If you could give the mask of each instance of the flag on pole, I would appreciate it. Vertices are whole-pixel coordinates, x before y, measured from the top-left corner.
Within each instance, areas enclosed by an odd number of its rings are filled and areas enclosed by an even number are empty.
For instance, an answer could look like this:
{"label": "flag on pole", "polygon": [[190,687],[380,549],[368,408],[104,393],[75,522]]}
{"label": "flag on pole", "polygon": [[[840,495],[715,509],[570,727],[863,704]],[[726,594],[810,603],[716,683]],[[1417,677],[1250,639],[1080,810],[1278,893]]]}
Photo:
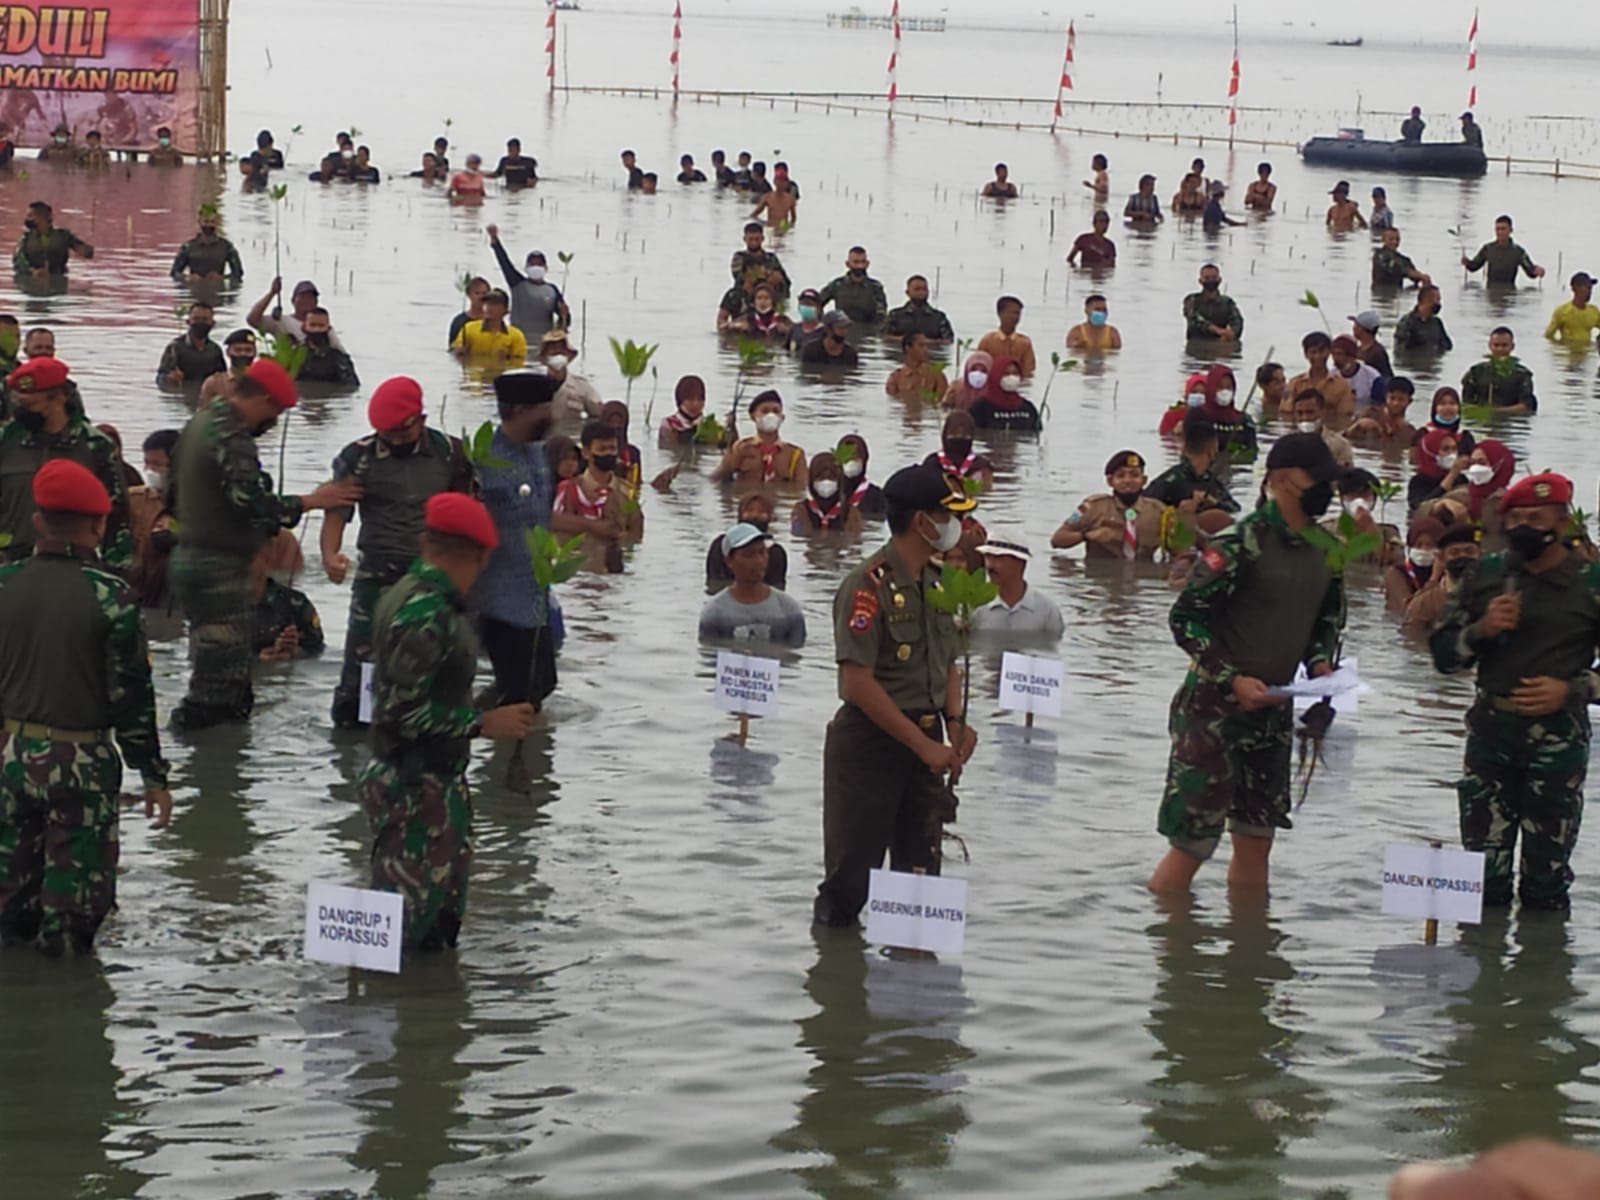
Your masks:
{"label": "flag on pole", "polygon": [[551,93],[555,91],[556,73],[556,39],[557,35],[556,0],[547,0],[547,15],[545,23],[546,35],[545,51],[547,58],[547,76]]}
{"label": "flag on pole", "polygon": [[1240,83],[1240,63],[1238,49],[1235,47],[1231,65],[1228,95],[1230,102],[1228,117],[1228,123],[1230,127],[1236,126],[1237,120],[1237,99]]}
{"label": "flag on pole", "polygon": [[1062,71],[1058,84],[1058,90],[1055,102],[1051,131],[1055,132],[1056,124],[1063,114],[1063,92],[1074,89],[1072,75],[1074,70],[1076,38],[1075,31],[1075,21],[1069,21]]}
{"label": "flag on pole", "polygon": [[1467,70],[1471,79],[1469,91],[1468,109],[1475,109],[1477,102],[1477,93],[1474,73],[1477,65],[1477,40],[1479,28],[1478,10],[1475,8],[1468,36],[1469,50]]}
{"label": "flag on pole", "polygon": [[900,18],[899,0],[893,0],[891,12],[892,40],[892,49],[888,64],[889,84],[887,98],[891,113],[897,97],[897,77],[898,55],[900,49],[902,32]]}
{"label": "flag on pole", "polygon": [[673,17],[672,47],[670,61],[672,72],[672,88],[675,97],[680,91],[680,63],[681,21],[682,15],[681,0],[676,0]]}

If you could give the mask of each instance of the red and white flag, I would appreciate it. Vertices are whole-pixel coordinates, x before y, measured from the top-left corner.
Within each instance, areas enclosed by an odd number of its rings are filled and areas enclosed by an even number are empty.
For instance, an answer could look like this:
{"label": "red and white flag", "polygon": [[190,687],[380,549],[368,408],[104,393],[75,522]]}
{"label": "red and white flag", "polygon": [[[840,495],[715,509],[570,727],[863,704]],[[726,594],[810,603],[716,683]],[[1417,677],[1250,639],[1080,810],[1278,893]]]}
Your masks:
{"label": "red and white flag", "polygon": [[902,32],[900,18],[899,0],[893,0],[891,12],[892,40],[892,48],[887,70],[889,81],[887,99],[891,110],[897,98],[897,76],[898,58],[901,42]]}
{"label": "red and white flag", "polygon": [[1237,99],[1240,83],[1240,62],[1237,48],[1235,48],[1231,65],[1228,92],[1230,103],[1228,115],[1228,123],[1230,127],[1237,124]]}
{"label": "red and white flag", "polygon": [[[1479,27],[1478,10],[1475,8],[1468,36],[1469,50],[1467,68],[1469,75],[1475,74],[1477,63],[1477,42]],[[1475,79],[1471,81],[1469,92],[1468,109],[1475,109],[1477,102],[1477,93]]]}
{"label": "red and white flag", "polygon": [[1056,123],[1063,114],[1063,99],[1065,91],[1073,89],[1073,72],[1075,68],[1075,52],[1076,46],[1075,21],[1069,21],[1062,69],[1053,113],[1052,132],[1054,132]]}
{"label": "red and white flag", "polygon": [[680,64],[681,22],[682,17],[681,0],[675,3],[673,18],[672,47],[670,57],[670,63],[672,71],[672,87],[675,97],[678,93],[680,86]]}

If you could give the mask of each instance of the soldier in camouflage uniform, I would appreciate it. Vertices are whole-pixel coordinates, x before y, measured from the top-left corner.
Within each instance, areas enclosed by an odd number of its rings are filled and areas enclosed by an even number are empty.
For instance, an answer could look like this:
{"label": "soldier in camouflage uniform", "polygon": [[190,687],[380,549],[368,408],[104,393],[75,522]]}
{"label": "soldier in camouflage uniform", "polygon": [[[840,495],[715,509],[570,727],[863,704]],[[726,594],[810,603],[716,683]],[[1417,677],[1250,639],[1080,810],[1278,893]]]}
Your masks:
{"label": "soldier in camouflage uniform", "polygon": [[1270,848],[1277,829],[1289,829],[1292,705],[1267,690],[1289,684],[1302,662],[1313,677],[1330,672],[1336,662],[1345,619],[1344,582],[1330,570],[1325,553],[1302,535],[1328,508],[1339,467],[1318,434],[1281,436],[1269,452],[1264,497],[1259,507],[1207,543],[1170,615],[1175,642],[1192,657],[1189,670],[1172,703],[1169,724],[1172,747],[1157,828],[1171,846],[1149,883],[1152,892],[1187,892],[1198,867],[1214,853],[1225,827],[1234,835],[1229,885],[1266,886]]}
{"label": "soldier in camouflage uniform", "polygon": [[0,429],[0,535],[9,535],[9,541],[0,551],[6,561],[25,561],[35,542],[31,480],[46,461],[65,458],[89,469],[107,490],[111,506],[100,551],[105,567],[126,573],[133,565],[133,539],[130,530],[129,503],[122,462],[115,443],[89,423],[69,379],[67,366],[54,358],[37,356],[12,372],[6,380],[15,418]]}
{"label": "soldier in camouflage uniform", "polygon": [[32,480],[39,536],[31,559],[0,569],[0,774],[0,944],[34,943],[47,954],[89,953],[96,931],[115,904],[122,755],[142,775],[147,813],[163,827],[170,817],[171,803],[155,722],[154,696],[140,611],[124,580],[100,565],[95,552],[111,509],[109,495],[93,474],[75,462],[57,459],[42,466]]}
{"label": "soldier in camouflage uniform", "polygon": [[837,310],[842,311],[855,323],[875,324],[883,320],[888,310],[886,294],[882,283],[868,275],[869,259],[864,247],[854,246],[848,252],[846,261],[847,273],[829,282],[819,293],[820,306],[825,307],[831,302]]}
{"label": "soldier in camouflage uniform", "polygon": [[373,833],[373,888],[400,892],[405,902],[405,944],[408,949],[437,949],[455,945],[464,913],[472,849],[472,808],[465,777],[472,737],[521,738],[534,724],[534,707],[524,702],[479,713],[471,700],[479,650],[464,600],[499,540],[493,522],[479,500],[456,492],[441,492],[426,502],[420,557],[378,603],[371,763],[362,770],[357,787]]}
{"label": "soldier in camouflage uniform", "polygon": [[835,927],[853,926],[868,898],[871,870],[881,866],[887,851],[891,870],[940,872],[944,824],[955,819],[954,785],[977,743],[974,733],[960,721],[960,677],[955,665],[958,643],[952,616],[936,611],[928,596],[940,587],[940,573],[931,556],[952,550],[962,539],[963,517],[975,504],[939,467],[925,464],[896,471],[884,487],[891,541],[843,579],[833,605],[841,707],[828,725],[823,756],[824,877],[814,902],[814,922]]}
{"label": "soldier in camouflage uniform", "polygon": [[1207,263],[1200,269],[1199,278],[1201,291],[1189,294],[1183,302],[1183,312],[1186,319],[1186,335],[1189,340],[1238,342],[1242,337],[1244,319],[1235,301],[1221,292],[1221,271],[1216,265]]}
{"label": "soldier in camouflage uniform", "polygon": [[215,206],[207,204],[201,207],[199,214],[199,231],[196,237],[183,243],[176,255],[170,271],[172,279],[182,282],[187,278],[220,280],[225,273],[233,284],[241,283],[244,273],[241,259],[235,245],[218,233],[218,215]]}
{"label": "soldier in camouflage uniform", "polygon": [[[477,494],[476,472],[458,440],[426,427],[421,387],[415,380],[397,375],[375,388],[367,411],[374,433],[347,445],[332,463],[334,480],[354,479],[363,489],[358,547],[361,556],[352,584],[343,666],[331,706],[335,727],[358,727],[362,666],[372,661],[372,615],[383,591],[398,581],[417,554],[426,499],[443,491]],[[344,529],[354,514],[353,508],[329,511],[321,532],[321,551],[325,571],[332,583],[342,583],[351,565],[341,550]]]}
{"label": "soldier in camouflage uniform", "polygon": [[184,429],[174,455],[176,468],[168,505],[176,514],[179,543],[172,556],[168,577],[190,625],[192,672],[187,696],[171,715],[172,727],[189,731],[226,721],[247,719],[252,709],[251,660],[252,559],[283,527],[293,527],[307,510],[348,505],[360,497],[360,487],[351,481],[326,484],[303,496],[276,495],[258,457],[256,439],[274,427],[281,414],[298,402],[294,382],[277,362],[261,359],[237,382],[232,395],[199,410]]}
{"label": "soldier in camouflage uniform", "polygon": [[1600,698],[1600,683],[1592,669],[1600,639],[1600,564],[1581,560],[1564,541],[1573,489],[1566,478],[1548,473],[1521,478],[1506,492],[1503,507],[1508,553],[1485,556],[1457,585],[1430,641],[1436,667],[1449,673],[1477,665],[1477,699],[1465,717],[1468,732],[1463,773],[1458,788],[1463,847],[1486,853],[1484,904],[1510,905],[1518,837],[1521,833],[1521,900],[1524,907],[1567,911],[1573,873],[1569,864],[1579,832],[1590,740],[1587,706]]}
{"label": "soldier in camouflage uniform", "polygon": [[759,221],[746,223],[744,234],[745,249],[734,253],[730,262],[730,270],[735,286],[751,291],[757,282],[768,282],[774,287],[775,298],[780,302],[788,298],[791,282],[777,255],[764,249],[765,228]]}
{"label": "soldier in camouflage uniform", "polygon": [[252,565],[255,601],[252,613],[252,650],[262,661],[288,661],[298,657],[320,655],[325,647],[325,637],[317,609],[305,593],[272,578],[268,570],[269,549],[259,554]]}

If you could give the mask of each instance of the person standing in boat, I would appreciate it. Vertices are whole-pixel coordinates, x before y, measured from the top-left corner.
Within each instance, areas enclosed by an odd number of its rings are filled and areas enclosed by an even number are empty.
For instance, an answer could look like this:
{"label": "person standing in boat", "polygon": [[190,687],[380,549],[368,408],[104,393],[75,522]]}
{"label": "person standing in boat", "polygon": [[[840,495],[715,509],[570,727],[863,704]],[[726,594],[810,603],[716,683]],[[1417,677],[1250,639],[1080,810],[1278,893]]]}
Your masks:
{"label": "person standing in boat", "polygon": [[1484,144],[1482,130],[1476,123],[1473,114],[1469,111],[1462,114],[1460,119],[1461,123],[1462,142],[1467,145],[1482,149]]}
{"label": "person standing in boat", "polygon": [[1418,106],[1412,106],[1409,118],[1402,122],[1401,129],[1402,141],[1411,144],[1418,144],[1422,142],[1426,124],[1421,115],[1422,109]]}

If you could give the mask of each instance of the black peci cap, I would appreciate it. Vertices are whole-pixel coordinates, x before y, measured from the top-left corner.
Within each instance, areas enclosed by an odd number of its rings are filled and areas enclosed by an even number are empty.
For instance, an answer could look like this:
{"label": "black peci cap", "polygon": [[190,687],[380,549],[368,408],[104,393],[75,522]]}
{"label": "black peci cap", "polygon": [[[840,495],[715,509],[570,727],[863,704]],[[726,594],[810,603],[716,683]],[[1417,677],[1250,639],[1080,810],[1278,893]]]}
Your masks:
{"label": "black peci cap", "polygon": [[1292,433],[1278,438],[1269,451],[1266,466],[1267,471],[1297,468],[1307,471],[1315,481],[1331,481],[1338,478],[1343,471],[1319,433]]}
{"label": "black peci cap", "polygon": [[561,385],[544,370],[521,369],[505,372],[495,378],[494,387],[497,403],[508,406],[529,406],[553,402],[555,394]]}
{"label": "black peci cap", "polygon": [[921,464],[901,469],[890,476],[883,489],[886,503],[902,511],[917,512],[947,511],[959,514],[969,512],[977,505],[966,493],[960,482],[947,476],[936,466]]}

